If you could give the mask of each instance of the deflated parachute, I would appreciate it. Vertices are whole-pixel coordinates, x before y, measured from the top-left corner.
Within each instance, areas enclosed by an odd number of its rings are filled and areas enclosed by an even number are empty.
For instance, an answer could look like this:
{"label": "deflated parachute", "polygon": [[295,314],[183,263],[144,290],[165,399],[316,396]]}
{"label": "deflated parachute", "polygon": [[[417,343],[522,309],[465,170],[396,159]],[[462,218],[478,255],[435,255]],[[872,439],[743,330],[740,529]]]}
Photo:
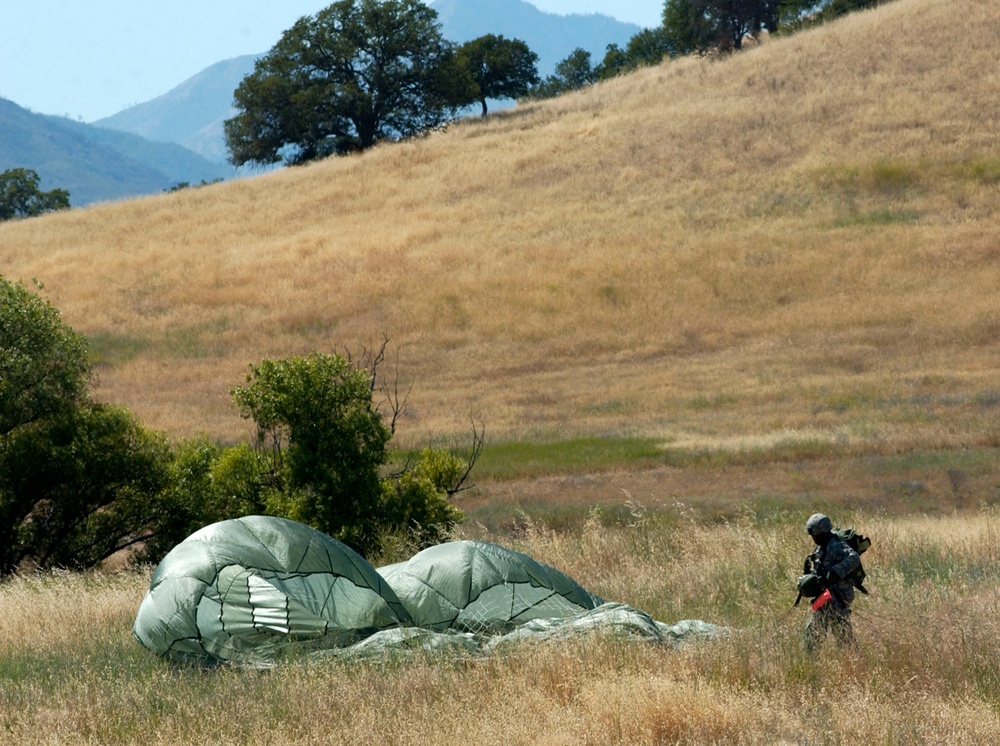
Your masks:
{"label": "deflated parachute", "polygon": [[722,630],[692,619],[668,626],[625,604],[605,602],[559,571],[524,554],[480,541],[455,541],[426,549],[405,562],[376,569],[346,545],[305,525],[279,518],[254,516],[220,522],[201,529],[176,546],[157,567],[132,629],[137,639],[150,650],[175,661],[261,664],[289,645],[309,645],[317,657],[379,654],[389,650],[451,651],[471,654],[492,652],[509,643],[595,631],[617,633],[655,642],[675,644],[690,638],[717,636]]}
{"label": "deflated parachute", "polygon": [[141,604],[133,629],[136,638],[149,649],[170,659],[202,662],[246,662],[264,659],[290,643],[313,641],[319,647],[343,647],[384,629],[410,623],[409,615],[385,581],[366,560],[344,544],[308,526],[281,518],[253,516],[219,522],[201,529],[176,546],[154,570],[149,591]]}
{"label": "deflated parachute", "polygon": [[479,633],[505,633],[529,621],[539,619],[566,619],[605,603],[563,573],[524,554],[482,541],[455,541],[425,549],[405,562],[379,568],[379,573],[384,577],[406,609],[415,624],[434,631],[450,630]]}

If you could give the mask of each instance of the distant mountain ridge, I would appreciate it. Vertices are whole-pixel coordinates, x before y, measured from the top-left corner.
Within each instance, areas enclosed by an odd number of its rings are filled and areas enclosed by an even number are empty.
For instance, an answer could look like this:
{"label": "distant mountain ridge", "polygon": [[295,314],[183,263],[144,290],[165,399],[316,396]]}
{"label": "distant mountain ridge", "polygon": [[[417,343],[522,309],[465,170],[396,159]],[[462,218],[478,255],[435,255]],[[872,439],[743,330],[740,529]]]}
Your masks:
{"label": "distant mountain ridge", "polygon": [[152,143],[128,133],[101,128],[64,118],[36,114],[0,97],[0,171],[15,168],[28,168],[39,174],[41,189],[63,188],[69,191],[71,206],[81,206],[95,202],[161,192],[181,182],[211,181],[231,175],[232,170],[210,162],[174,143]]}
{"label": "distant mountain ridge", "polygon": [[522,40],[539,56],[538,68],[542,77],[554,72],[555,66],[578,47],[589,51],[595,64],[602,59],[608,45],[614,43],[624,47],[632,37],[642,31],[639,26],[599,14],[581,14],[561,15],[544,12],[524,0],[436,0],[429,5],[438,13],[444,37],[459,44],[489,33]]}
{"label": "distant mountain ridge", "polygon": [[99,126],[132,133],[153,141],[177,143],[213,162],[225,163],[228,155],[223,136],[223,122],[234,114],[232,103],[234,91],[245,76],[253,71],[254,63],[262,54],[254,54],[237,57],[215,63],[157,98],[136,105],[93,123]]}
{"label": "distant mountain ridge", "polygon": [[[598,14],[565,16],[543,12],[524,0],[437,0],[429,5],[436,11],[445,38],[460,44],[488,33],[524,40],[539,57],[538,69],[542,77],[552,73],[556,65],[578,47],[591,52],[595,64],[601,60],[608,45],[614,43],[625,46],[641,27]],[[178,143],[212,161],[224,163],[229,155],[224,142],[223,121],[236,113],[232,106],[233,92],[245,76],[253,71],[254,62],[266,52],[233,58],[214,64],[157,98],[136,105],[93,123],[99,126],[128,132],[156,141]]]}

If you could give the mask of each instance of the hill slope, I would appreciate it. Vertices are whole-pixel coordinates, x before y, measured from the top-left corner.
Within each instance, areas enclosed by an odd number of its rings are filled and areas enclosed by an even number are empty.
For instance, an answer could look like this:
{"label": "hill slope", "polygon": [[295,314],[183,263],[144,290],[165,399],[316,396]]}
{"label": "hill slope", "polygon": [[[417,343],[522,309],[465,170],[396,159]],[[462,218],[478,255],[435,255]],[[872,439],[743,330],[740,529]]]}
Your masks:
{"label": "hill slope", "polygon": [[72,205],[82,205],[99,200],[160,191],[170,185],[165,175],[148,166],[144,166],[55,123],[49,118],[32,113],[6,100],[0,99],[0,170],[22,167],[32,169],[40,175],[42,189],[64,188],[69,191]]}
{"label": "hill slope", "polygon": [[210,181],[230,175],[232,170],[211,164],[176,144],[153,143],[129,134],[103,129],[64,118],[34,114],[7,100],[0,99],[0,171],[21,167],[33,169],[40,175],[42,189],[63,188],[69,190],[71,205],[78,206],[143,194],[156,194],[182,181],[194,182]]}
{"label": "hill slope", "polygon": [[153,141],[178,143],[213,162],[224,163],[228,156],[223,137],[223,121],[233,115],[233,93],[243,78],[253,71],[254,62],[261,55],[248,55],[222,61],[209,67],[162,95],[150,101],[138,104],[94,123],[99,126],[132,133]]}
{"label": "hill slope", "polygon": [[180,435],[204,431],[229,439],[246,435],[226,395],[253,360],[315,349],[359,349],[387,331],[400,346],[400,379],[414,387],[402,438],[464,432],[469,414],[484,417],[491,437],[564,437],[571,434],[633,433],[659,437],[675,449],[849,447],[870,451],[999,443],[995,365],[1000,274],[1000,105],[995,74],[995,31],[1000,13],[992,0],[901,0],[722,60],[686,59],[480,122],[471,121],[413,142],[221,185],[0,226],[0,264],[8,277],[39,278],[67,321],[93,338],[102,396],[134,408],[148,424]]}

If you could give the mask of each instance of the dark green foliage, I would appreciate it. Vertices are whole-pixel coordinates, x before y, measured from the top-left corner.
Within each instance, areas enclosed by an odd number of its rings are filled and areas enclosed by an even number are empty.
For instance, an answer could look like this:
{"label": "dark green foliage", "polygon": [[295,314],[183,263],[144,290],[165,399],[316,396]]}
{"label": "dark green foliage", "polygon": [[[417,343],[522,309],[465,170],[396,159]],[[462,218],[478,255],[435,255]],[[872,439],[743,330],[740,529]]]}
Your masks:
{"label": "dark green foliage", "polygon": [[252,367],[245,386],[231,391],[242,415],[257,423],[256,448],[269,459],[264,482],[291,498],[287,516],[311,525],[355,547],[363,546],[374,533],[372,506],[377,505],[381,490],[379,469],[387,459],[386,450],[391,434],[372,404],[370,374],[355,368],[343,356],[315,354],[308,356],[266,361]]}
{"label": "dark green foliage", "polygon": [[762,31],[773,33],[784,27],[798,27],[833,18],[853,11],[876,6],[888,0],[666,0],[663,14],[663,28],[674,54],[681,55],[706,52],[711,49],[732,50],[740,49],[746,36],[756,36]]}
{"label": "dark green foliage", "polygon": [[856,11],[875,7],[889,1],[890,0],[826,0],[826,2],[821,3],[822,7],[820,13],[820,17],[824,19],[831,19]]}
{"label": "dark green foliage", "polygon": [[517,39],[506,39],[502,36],[488,34],[462,44],[458,50],[459,64],[468,70],[478,90],[477,99],[481,105],[483,117],[487,115],[487,99],[518,98],[526,95],[539,81],[537,69],[538,56],[530,50],[525,42]]}
{"label": "dark green foliage", "polygon": [[212,470],[212,519],[242,515],[251,510],[305,522],[368,555],[378,550],[381,535],[402,529],[421,533],[420,541],[435,541],[462,518],[447,500],[450,494],[458,490],[467,473],[462,462],[440,451],[429,450],[399,473],[383,479],[380,472],[389,460],[388,445],[392,433],[372,401],[373,372],[357,368],[344,356],[314,353],[308,356],[265,361],[252,367],[245,386],[231,391],[244,417],[254,420],[258,428],[253,450],[230,451],[218,459]]}
{"label": "dark green foliage", "polygon": [[161,508],[157,519],[155,535],[146,541],[140,559],[153,562],[159,561],[172,547],[202,527],[226,519],[259,514],[286,515],[276,490],[265,487],[264,478],[270,468],[265,455],[246,445],[223,448],[202,437],[178,443],[173,449],[168,484],[158,504]]}
{"label": "dark green foliage", "polygon": [[58,416],[72,410],[85,399],[89,372],[86,340],[63,323],[57,310],[39,296],[28,291],[21,283],[12,284],[0,276],[0,438],[19,427]]}
{"label": "dark green foliage", "polygon": [[90,402],[86,387],[89,375],[86,341],[62,322],[57,311],[41,298],[0,277],[0,576],[10,574],[24,564],[41,568],[57,566],[88,568],[118,551],[153,536],[159,519],[158,498],[166,483],[169,452],[164,439],[146,432],[126,410]]}
{"label": "dark green foliage", "polygon": [[163,192],[172,193],[182,191],[188,189],[202,187],[222,182],[223,178],[217,178],[210,181],[204,180],[203,178],[199,184],[192,185],[190,182],[186,181],[177,182]]}
{"label": "dark green foliage", "polygon": [[391,529],[400,528],[417,535],[417,548],[436,544],[446,539],[448,530],[462,520],[463,514],[447,500],[447,496],[456,490],[464,477],[466,464],[456,457],[444,451],[436,449],[424,449],[415,465],[395,476],[384,480],[381,510],[383,517],[383,525]]}
{"label": "dark green foliage", "polygon": [[673,45],[682,53],[703,51],[714,46],[723,49],[740,49],[744,38],[748,35],[755,35],[763,29],[772,32],[777,30],[783,0],[668,0],[664,10],[664,26]]}
{"label": "dark green foliage", "polygon": [[15,168],[0,173],[0,221],[37,216],[49,212],[69,208],[69,192],[63,189],[55,189],[43,192],[39,187],[40,179],[37,173],[31,169]]}
{"label": "dark green foliage", "polygon": [[165,439],[146,432],[128,411],[107,405],[87,404],[60,418],[24,428],[3,440],[0,459],[0,575],[10,574],[25,562],[37,568],[62,567],[89,568],[117,552],[149,538],[155,532],[157,516],[156,498],[166,483],[169,452]]}
{"label": "dark green foliage", "polygon": [[548,98],[557,96],[567,92],[580,89],[597,81],[598,77],[597,71],[592,65],[590,52],[581,48],[577,48],[556,65],[554,74],[546,77],[530,94],[535,98]]}
{"label": "dark green foliage", "polygon": [[645,29],[632,37],[625,49],[613,44],[609,46],[603,60],[597,69],[597,77],[602,80],[632,71],[640,67],[656,65],[669,57],[675,57],[678,53],[662,26],[654,29]]}
{"label": "dark green foliage", "polygon": [[453,47],[442,38],[435,11],[417,0],[341,0],[315,14],[299,19],[241,83],[233,95],[238,114],[225,122],[225,138],[233,165],[275,163],[283,159],[294,164],[333,154],[343,154],[371,147],[381,140],[396,140],[419,134],[445,122],[460,107],[474,100],[471,81],[456,62]]}
{"label": "dark green foliage", "polygon": [[678,56],[704,52],[717,45],[719,36],[715,19],[706,10],[704,0],[667,0],[663,14],[663,27],[667,42]]}

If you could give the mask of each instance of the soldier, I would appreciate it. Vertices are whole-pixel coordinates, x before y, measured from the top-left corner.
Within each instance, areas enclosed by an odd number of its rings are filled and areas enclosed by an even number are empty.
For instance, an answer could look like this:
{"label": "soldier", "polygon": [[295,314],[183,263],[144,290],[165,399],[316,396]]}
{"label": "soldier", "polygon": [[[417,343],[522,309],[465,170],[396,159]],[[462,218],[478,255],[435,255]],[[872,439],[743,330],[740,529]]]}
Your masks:
{"label": "soldier", "polygon": [[804,569],[807,574],[812,573],[828,591],[829,595],[820,595],[812,605],[812,611],[805,632],[805,643],[808,650],[813,651],[828,632],[832,632],[840,645],[852,645],[854,641],[851,619],[851,604],[854,598],[854,584],[849,577],[860,565],[861,560],[858,553],[834,534],[831,520],[825,515],[817,513],[811,516],[806,523],[806,530],[817,546],[806,560]]}

